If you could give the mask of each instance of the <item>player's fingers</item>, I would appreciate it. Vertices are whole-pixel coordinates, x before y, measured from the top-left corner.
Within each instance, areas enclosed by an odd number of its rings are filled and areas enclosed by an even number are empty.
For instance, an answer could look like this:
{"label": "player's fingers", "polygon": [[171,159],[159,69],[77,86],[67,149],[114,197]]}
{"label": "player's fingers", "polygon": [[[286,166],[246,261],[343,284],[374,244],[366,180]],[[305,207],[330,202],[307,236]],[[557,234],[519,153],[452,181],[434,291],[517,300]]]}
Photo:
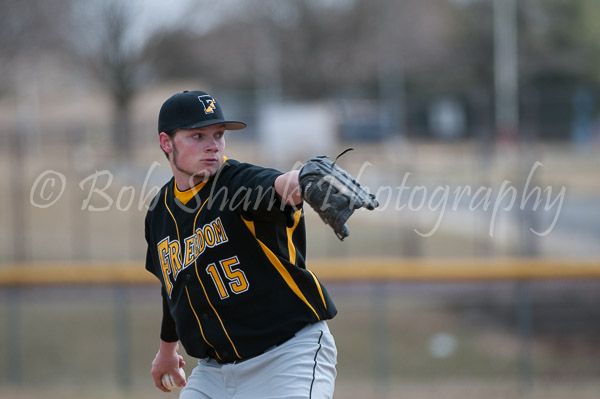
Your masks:
{"label": "player's fingers", "polygon": [[164,392],[170,392],[169,390],[164,387],[162,383],[161,378],[165,371],[160,367],[153,363],[153,366],[151,370],[151,374],[156,388]]}
{"label": "player's fingers", "polygon": [[158,378],[153,375],[153,377],[155,384],[156,388],[166,393],[171,392],[163,386],[161,380],[160,375]]}
{"label": "player's fingers", "polygon": [[175,377],[173,378],[176,385],[182,387],[186,385],[186,381],[181,374],[177,373],[172,375]]}
{"label": "player's fingers", "polygon": [[[186,382],[185,371],[181,368],[174,368],[176,369],[169,370],[168,373],[170,377],[171,382],[170,383],[180,387],[182,387],[186,386]],[[162,380],[162,375],[161,377],[161,382]]]}

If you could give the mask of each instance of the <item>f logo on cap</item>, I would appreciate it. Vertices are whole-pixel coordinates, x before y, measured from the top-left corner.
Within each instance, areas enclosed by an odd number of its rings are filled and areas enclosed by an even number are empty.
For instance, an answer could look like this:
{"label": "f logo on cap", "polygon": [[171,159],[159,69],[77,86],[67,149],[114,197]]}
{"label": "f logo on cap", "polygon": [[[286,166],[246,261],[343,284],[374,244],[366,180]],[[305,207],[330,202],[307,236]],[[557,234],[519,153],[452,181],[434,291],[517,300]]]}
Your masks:
{"label": "f logo on cap", "polygon": [[222,108],[214,97],[203,91],[195,90],[197,91],[186,91],[174,94],[164,102],[160,109],[158,121],[158,133],[164,132],[168,134],[180,129],[186,130],[195,129],[217,124],[224,124],[226,130],[239,130],[244,129],[247,125],[243,122],[225,119]]}
{"label": "f logo on cap", "polygon": [[210,96],[208,95],[200,95],[202,96],[198,96],[198,100],[203,104],[205,113],[210,114],[214,113],[216,106],[215,100]]}

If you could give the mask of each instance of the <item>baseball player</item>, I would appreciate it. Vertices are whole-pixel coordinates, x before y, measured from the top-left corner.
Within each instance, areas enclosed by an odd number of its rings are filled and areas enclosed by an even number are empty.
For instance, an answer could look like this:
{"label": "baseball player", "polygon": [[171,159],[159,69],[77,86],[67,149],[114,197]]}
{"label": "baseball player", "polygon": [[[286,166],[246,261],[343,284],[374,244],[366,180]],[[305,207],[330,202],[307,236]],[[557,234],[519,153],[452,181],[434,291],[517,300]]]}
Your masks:
{"label": "baseball player", "polygon": [[[147,243],[146,269],[160,279],[163,309],[159,351],[152,363],[151,374],[158,389],[168,392],[161,382],[161,375],[171,374],[177,385],[184,386],[179,396],[184,399],[215,398],[332,398],[334,389],[337,350],[326,321],[337,314],[336,308],[323,284],[305,265],[305,227],[302,203],[310,194],[321,202],[325,185],[315,184],[315,170],[308,171],[305,185],[300,184],[302,172],[295,170],[287,173],[225,158],[225,131],[245,129],[246,123],[225,119],[222,109],[213,96],[201,91],[186,91],[172,96],[161,106],[158,123],[159,142],[172,168],[173,178],[165,184],[152,202],[145,220],[145,235]],[[185,363],[178,352],[180,343],[190,356],[199,360],[186,382],[178,371]],[[345,215],[339,227],[322,217],[335,228],[344,229]]]}

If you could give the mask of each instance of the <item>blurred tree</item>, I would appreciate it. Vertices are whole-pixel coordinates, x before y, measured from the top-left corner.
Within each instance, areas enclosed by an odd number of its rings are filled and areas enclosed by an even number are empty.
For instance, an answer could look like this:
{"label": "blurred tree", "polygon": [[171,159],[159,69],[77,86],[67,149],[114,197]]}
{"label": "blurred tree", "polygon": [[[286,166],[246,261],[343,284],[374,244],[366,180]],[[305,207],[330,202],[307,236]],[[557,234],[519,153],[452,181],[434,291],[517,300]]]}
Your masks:
{"label": "blurred tree", "polygon": [[[34,136],[38,137],[39,129],[37,110],[38,94],[38,85],[44,77],[36,76],[40,72],[39,63],[50,53],[61,54],[60,29],[54,22],[65,11],[66,1],[58,0],[52,3],[41,0],[33,0],[26,2],[14,0],[0,0],[0,76],[0,95],[11,96],[16,104],[15,125],[3,124],[0,133],[3,147],[9,147],[7,167],[5,178],[11,188],[2,199],[10,204],[11,212],[8,216],[10,233],[7,237],[10,242],[10,252],[14,261],[26,261],[30,256],[29,215],[27,208],[25,188],[27,165],[26,158]],[[20,380],[22,372],[17,361],[14,368],[7,377],[14,382]],[[18,359],[19,349],[17,344],[12,354]]]}
{"label": "blurred tree", "polygon": [[282,81],[286,91],[292,95],[306,97],[325,97],[358,89],[365,95],[375,95],[382,89],[382,79],[389,82],[409,76],[418,76],[433,71],[428,65],[442,66],[453,61],[452,52],[452,9],[445,0],[408,0],[392,2],[381,0],[363,0],[318,2],[309,0],[299,1],[274,1],[270,9],[263,9],[266,18],[270,17],[273,32],[272,37],[280,53]]}
{"label": "blurred tree", "polygon": [[[553,75],[557,74],[582,79],[591,79],[594,70],[600,70],[600,29],[597,21],[600,16],[600,3],[596,0],[520,0],[518,5],[519,72],[521,80],[526,82],[541,75]],[[469,73],[480,84],[493,81],[491,74],[493,73],[492,0],[449,0],[461,11],[452,15],[460,32],[457,38],[463,51],[458,54],[466,57],[465,67],[476,74]]]}
{"label": "blurred tree", "polygon": [[583,0],[578,15],[581,23],[577,25],[581,29],[580,38],[586,50],[585,52],[587,57],[591,59],[591,65],[589,69],[589,73],[593,78],[596,84],[600,84],[600,24],[597,22],[600,21],[600,2],[593,0]]}
{"label": "blurred tree", "polygon": [[148,36],[144,33],[140,21],[140,4],[135,2],[124,2],[116,0],[97,1],[74,3],[71,12],[71,24],[73,31],[69,38],[70,45],[76,60],[98,80],[111,99],[113,108],[112,125],[112,141],[117,158],[127,159],[131,155],[133,134],[131,118],[132,101],[140,89],[149,82],[151,54],[144,50]]}
{"label": "blurred tree", "polygon": [[55,22],[66,13],[70,0],[58,0],[51,3],[43,0],[20,1],[16,0],[0,0],[0,52],[0,93],[16,90],[19,83],[17,75],[23,64],[35,64],[43,57],[49,54],[64,54],[65,49],[60,25]]}
{"label": "blurred tree", "polygon": [[[1,90],[7,90],[13,80],[4,78],[9,71],[15,72],[16,60],[34,60],[44,52],[62,52],[67,44],[75,56],[73,60],[93,74],[110,96],[114,105],[113,140],[120,155],[126,157],[131,148],[130,106],[134,96],[155,74],[159,79],[188,78],[197,80],[205,87],[253,91],[267,90],[282,97],[323,98],[340,95],[355,95],[363,97],[394,96],[394,91],[406,90],[409,103],[420,107],[439,95],[491,97],[493,90],[492,0],[232,0],[188,2],[189,7],[168,25],[162,15],[157,15],[143,28],[144,12],[150,8],[142,1],[101,0],[78,2],[72,0],[40,1],[0,0],[4,12],[0,14]],[[521,84],[526,85],[560,76],[569,81],[600,82],[600,33],[596,22],[600,14],[600,2],[593,0],[520,0],[519,5],[519,68]]]}
{"label": "blurred tree", "polygon": [[[535,128],[542,138],[564,138],[568,133],[572,117],[572,98],[583,87],[592,88],[598,85],[600,77],[600,32],[597,21],[600,16],[600,2],[593,0],[521,0],[517,2],[518,8],[518,58],[520,109],[522,125]],[[490,98],[493,88],[493,52],[492,21],[493,13],[491,0],[451,0],[460,11],[459,38],[462,50],[458,55],[465,61],[463,70],[467,73],[462,83],[465,91],[478,92],[477,87],[488,93],[482,97]]]}
{"label": "blurred tree", "polygon": [[530,68],[529,72],[534,75],[544,69],[548,70],[561,71],[565,74],[578,77],[583,80],[592,80],[600,84],[600,27],[598,23],[600,16],[600,2],[593,0],[529,0],[525,3],[524,12],[525,20],[524,25],[529,47],[536,59],[529,62]]}
{"label": "blurred tree", "polygon": [[[221,9],[226,15],[208,30],[202,29],[206,10],[196,7],[189,9],[186,26],[150,41],[164,56],[158,60],[159,70],[163,76],[195,76],[220,87],[233,88],[254,88],[258,85],[278,86],[284,95],[298,98],[314,98],[325,97],[356,89],[365,94],[376,94],[380,86],[380,73],[395,74],[428,74],[433,71],[435,76],[440,76],[435,68],[456,64],[453,45],[456,41],[455,28],[451,22],[455,7],[445,0],[410,0],[392,2],[381,0],[248,0],[241,2],[227,2]],[[173,59],[186,59],[186,64],[169,62]],[[444,68],[448,73],[452,68]]]}
{"label": "blurred tree", "polygon": [[[521,3],[519,13],[520,62],[521,66],[520,70],[523,81],[528,81],[542,75],[558,75],[574,77],[581,76],[589,63],[582,58],[585,54],[581,13],[583,0],[528,0]],[[585,62],[573,62],[574,58]]]}

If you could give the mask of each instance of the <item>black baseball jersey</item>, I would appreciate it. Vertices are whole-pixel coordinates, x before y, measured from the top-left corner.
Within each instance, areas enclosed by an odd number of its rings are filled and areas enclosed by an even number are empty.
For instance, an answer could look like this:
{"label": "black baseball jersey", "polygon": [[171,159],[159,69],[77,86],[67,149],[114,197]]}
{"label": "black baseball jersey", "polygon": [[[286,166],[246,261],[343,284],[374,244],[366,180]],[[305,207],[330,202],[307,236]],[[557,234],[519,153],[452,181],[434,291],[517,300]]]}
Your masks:
{"label": "black baseball jersey", "polygon": [[146,268],[161,280],[164,310],[161,338],[166,341],[180,341],[188,354],[197,358],[212,357],[221,362],[231,362],[255,356],[290,338],[305,325],[334,317],[337,311],[326,289],[312,272],[305,268],[305,228],[303,209],[282,204],[274,188],[274,181],[282,172],[232,160],[226,160],[215,176],[191,189],[180,193],[173,178],[167,183],[152,202],[145,221],[145,234],[148,245]]}

